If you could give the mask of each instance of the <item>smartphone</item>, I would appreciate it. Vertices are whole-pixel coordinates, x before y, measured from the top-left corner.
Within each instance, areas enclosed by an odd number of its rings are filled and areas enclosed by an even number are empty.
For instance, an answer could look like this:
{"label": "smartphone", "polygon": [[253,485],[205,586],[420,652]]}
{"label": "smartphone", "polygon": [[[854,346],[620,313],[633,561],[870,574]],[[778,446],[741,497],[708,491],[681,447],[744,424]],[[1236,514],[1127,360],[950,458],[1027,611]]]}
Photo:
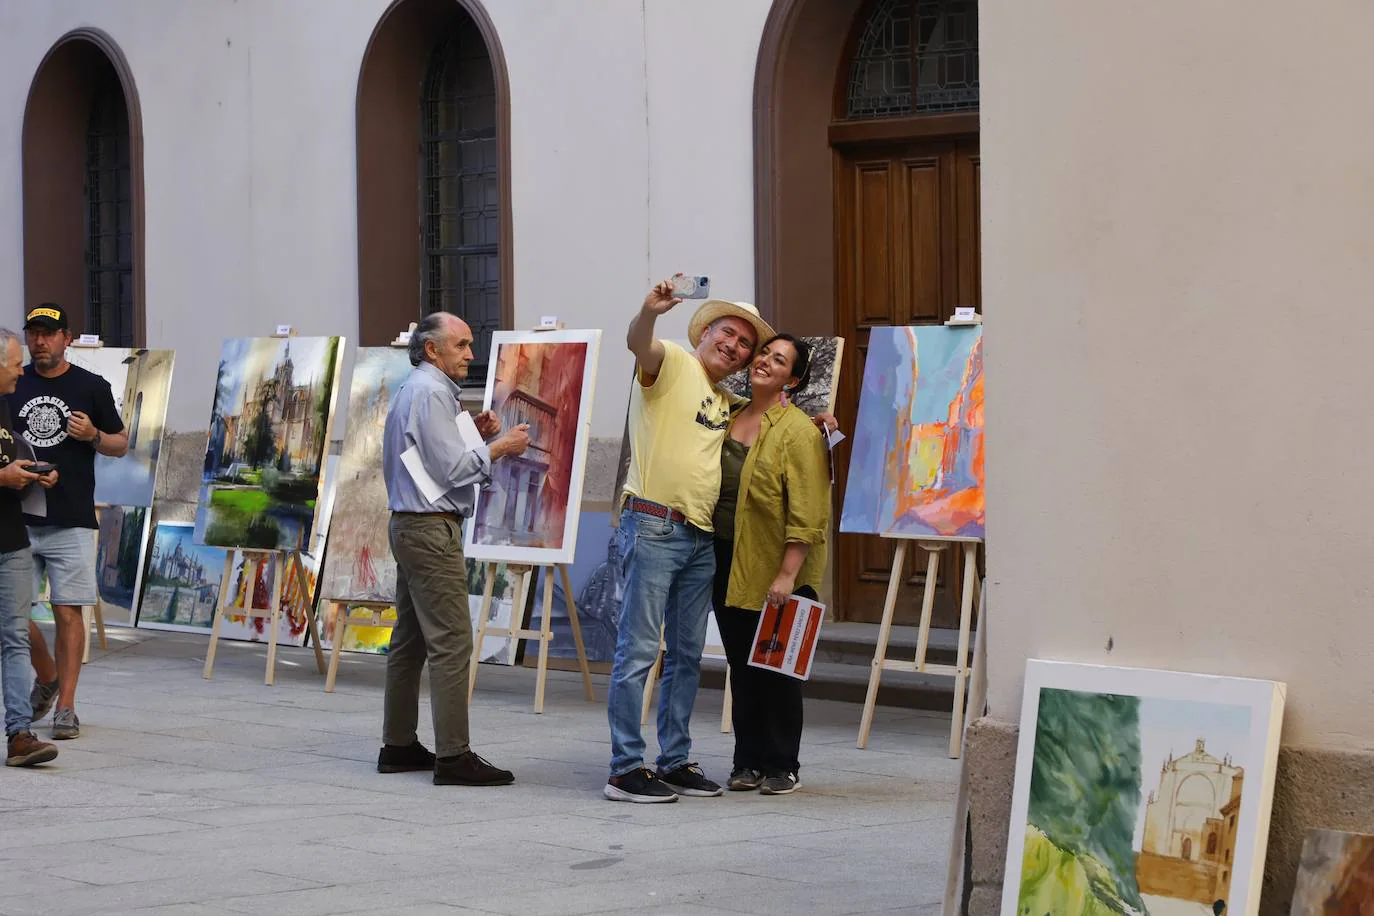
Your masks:
{"label": "smartphone", "polygon": [[24,468],[30,472],[42,476],[56,470],[56,465],[46,462],[36,462]]}
{"label": "smartphone", "polygon": [[673,295],[678,298],[687,299],[704,299],[709,298],[710,281],[708,276],[691,276],[681,275],[673,277]]}

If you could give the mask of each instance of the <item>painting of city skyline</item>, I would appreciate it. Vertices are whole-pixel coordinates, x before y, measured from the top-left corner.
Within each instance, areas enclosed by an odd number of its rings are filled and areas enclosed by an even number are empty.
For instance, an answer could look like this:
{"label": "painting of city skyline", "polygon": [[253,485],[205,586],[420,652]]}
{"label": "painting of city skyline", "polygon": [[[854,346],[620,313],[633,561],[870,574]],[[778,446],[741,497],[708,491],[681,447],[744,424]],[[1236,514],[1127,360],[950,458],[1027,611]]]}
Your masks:
{"label": "painting of city skyline", "polygon": [[[254,568],[238,550],[196,544],[191,523],[159,522],[156,527],[136,625],[144,628],[206,633],[211,630],[223,579],[226,555],[234,554],[230,577],[230,611],[221,625],[221,639],[266,642],[268,619],[233,613],[233,608],[253,607],[263,609],[268,608],[279,555],[269,555],[266,562]],[[309,596],[302,597],[294,575],[284,580],[278,644],[304,646],[308,631],[306,612]],[[309,556],[304,556],[307,580],[313,587],[314,575]]]}
{"label": "painting of city skyline", "polygon": [[137,600],[142,582],[144,559],[149,533],[148,518],[150,509],[144,506],[108,506],[97,508],[98,529],[96,559],[97,588],[102,607],[102,618],[106,624],[134,627],[138,604]]}
{"label": "painting of city skyline", "polygon": [[927,326],[919,327],[878,327],[871,329],[839,531],[923,539],[981,540],[984,534],[984,479],[983,352],[981,328]]}
{"label": "painting of city skyline", "polygon": [[[81,347],[73,345],[65,351],[68,361],[100,376],[110,383],[113,397],[129,437],[129,449],[120,459],[98,454],[95,461],[95,502],[100,505],[123,506],[152,506],[155,488],[157,465],[160,454],[174,361],[174,351],[103,347]],[[29,359],[25,349],[25,363]]]}
{"label": "painting of city skyline", "polygon": [[1003,900],[1003,912],[1111,914],[1133,912],[1151,916],[1257,914],[1285,688],[1276,682],[1161,671],[1030,660],[1027,665]]}
{"label": "painting of city skyline", "polygon": [[483,408],[497,413],[505,430],[521,423],[529,423],[530,446],[523,455],[508,457],[493,463],[491,485],[479,490],[474,517],[465,530],[465,554],[472,559],[531,563],[568,563],[573,561],[589,437],[595,373],[600,331],[554,331],[546,332],[496,332],[493,336],[493,369],[488,378]]}
{"label": "painting of city skyline", "polygon": [[376,347],[359,349],[354,363],[349,398],[347,431],[339,464],[321,595],[330,601],[393,602],[395,595],[395,566],[388,540],[389,513],[382,469],[382,438],[388,409],[397,388],[413,369],[404,348]]}
{"label": "painting of city skyline", "polygon": [[321,493],[321,474],[332,420],[343,347],[342,337],[314,338],[243,338],[226,340],[221,353],[195,526],[196,543],[212,546],[289,550],[309,550]]}

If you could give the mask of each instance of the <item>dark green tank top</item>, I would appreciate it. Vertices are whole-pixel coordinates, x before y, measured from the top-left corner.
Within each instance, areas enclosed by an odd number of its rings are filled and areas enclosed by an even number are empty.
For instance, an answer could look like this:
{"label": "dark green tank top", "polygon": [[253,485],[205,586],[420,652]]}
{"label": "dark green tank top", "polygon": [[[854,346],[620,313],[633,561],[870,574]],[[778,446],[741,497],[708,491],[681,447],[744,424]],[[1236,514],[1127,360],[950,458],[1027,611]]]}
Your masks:
{"label": "dark green tank top", "polygon": [[739,494],[739,488],[742,469],[749,451],[749,447],[727,436],[721,449],[721,488],[713,515],[712,524],[716,538],[732,541],[735,527],[735,512]]}

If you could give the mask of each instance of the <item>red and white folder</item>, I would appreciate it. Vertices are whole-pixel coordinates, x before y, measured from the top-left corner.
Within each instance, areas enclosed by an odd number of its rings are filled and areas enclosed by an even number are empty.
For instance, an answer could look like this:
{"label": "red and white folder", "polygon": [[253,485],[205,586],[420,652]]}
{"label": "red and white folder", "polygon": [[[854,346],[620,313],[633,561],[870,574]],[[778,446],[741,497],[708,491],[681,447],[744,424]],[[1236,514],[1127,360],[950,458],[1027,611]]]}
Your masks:
{"label": "red and white folder", "polygon": [[825,614],[825,605],[793,594],[781,607],[765,604],[759,620],[748,664],[806,681],[811,673],[820,630]]}

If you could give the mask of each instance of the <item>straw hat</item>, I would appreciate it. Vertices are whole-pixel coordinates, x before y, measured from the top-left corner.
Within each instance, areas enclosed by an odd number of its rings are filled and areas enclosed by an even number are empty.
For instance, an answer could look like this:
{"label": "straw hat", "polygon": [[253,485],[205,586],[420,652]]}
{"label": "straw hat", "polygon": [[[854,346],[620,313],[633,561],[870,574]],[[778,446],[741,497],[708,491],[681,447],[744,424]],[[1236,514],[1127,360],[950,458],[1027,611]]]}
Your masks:
{"label": "straw hat", "polygon": [[746,321],[752,325],[758,334],[755,349],[766,340],[773,337],[776,332],[760,315],[756,307],[750,303],[715,299],[707,299],[689,321],[688,338],[693,347],[698,346],[705,330],[716,320],[726,317],[735,317]]}

